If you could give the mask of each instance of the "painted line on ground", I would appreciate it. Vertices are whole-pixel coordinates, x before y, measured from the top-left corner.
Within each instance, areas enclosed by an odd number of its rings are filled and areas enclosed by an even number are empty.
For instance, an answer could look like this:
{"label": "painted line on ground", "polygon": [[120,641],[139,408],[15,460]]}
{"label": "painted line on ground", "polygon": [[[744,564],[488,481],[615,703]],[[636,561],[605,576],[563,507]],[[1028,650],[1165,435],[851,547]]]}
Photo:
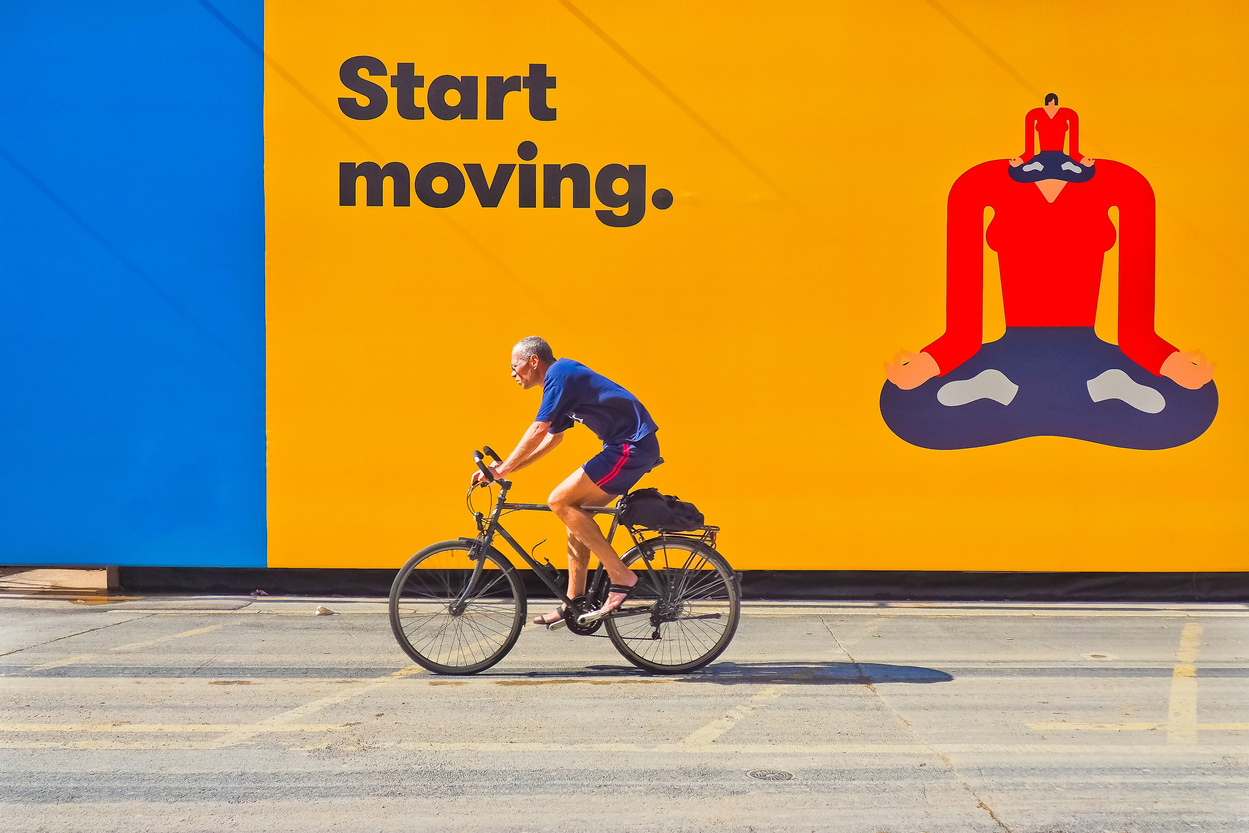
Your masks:
{"label": "painted line on ground", "polygon": [[743,718],[755,711],[763,704],[777,699],[781,696],[783,688],[779,685],[773,685],[764,689],[744,703],[692,733],[681,741],[679,745],[696,747],[709,745],[732,728]]}
{"label": "painted line on ground", "polygon": [[117,652],[135,650],[178,639],[182,639],[215,631],[233,623],[223,623],[190,630],[176,634],[110,648],[109,652]]}
{"label": "painted line on ground", "polygon": [[47,662],[28,667],[28,671],[37,671],[48,670],[73,664],[93,658],[97,654],[81,654]]}
{"label": "painted line on ground", "polygon": [[1168,706],[1168,718],[1166,722],[1082,723],[1053,722],[1028,724],[1029,728],[1038,731],[1082,731],[1109,732],[1165,730],[1168,744],[1179,745],[1195,745],[1200,731],[1219,731],[1234,732],[1249,731],[1249,722],[1197,723],[1197,689],[1198,685],[1196,657],[1203,629],[1199,623],[1189,623],[1182,631],[1173,669]]}
{"label": "painted line on ground", "polygon": [[[921,744],[742,744],[722,743],[691,745],[680,742],[663,744],[609,743],[568,744],[531,742],[369,742],[370,747],[434,753],[546,753],[555,754],[602,753],[633,754],[790,756],[801,759],[826,758],[845,758],[849,756],[899,756],[927,758],[936,750],[949,756],[1014,755],[1029,759],[1026,763],[1034,764],[1038,755],[1068,758],[1084,757],[1103,765],[1112,763],[1138,767],[1144,762],[1160,763],[1218,759],[1228,756],[1243,756],[1249,753],[1249,738],[1245,743],[1209,745],[1125,744],[956,744],[928,746]],[[180,750],[216,751],[222,747],[217,741],[183,741],[172,739],[124,741],[102,740],[50,741],[25,741],[0,738],[0,749],[101,751],[118,750],[149,751]],[[305,745],[296,743],[282,744],[292,751],[328,748],[331,744],[323,742]],[[852,761],[849,765],[862,766],[862,761]]]}
{"label": "painted line on ground", "polygon": [[[137,724],[127,723],[105,724],[32,724],[0,724],[0,733],[35,733],[39,734],[62,733],[84,734],[111,733],[224,733],[254,728],[254,724]],[[264,732],[324,732],[344,728],[343,724],[292,724],[266,726]]]}
{"label": "painted line on ground", "polygon": [[[359,681],[346,690],[319,699],[255,723],[241,724],[16,724],[0,725],[0,749],[147,750],[216,750],[247,742],[258,736],[279,733],[321,733],[350,728],[347,724],[312,724],[297,722],[307,716],[424,671],[418,666],[410,666],[379,678]],[[22,733],[34,734],[51,733],[108,734],[124,733],[179,734],[221,734],[218,738],[204,741],[148,740],[130,742],[92,739],[69,741],[11,741],[1,735]]]}
{"label": "painted line on ground", "polygon": [[[109,653],[135,650],[177,639],[181,639],[214,631],[235,623],[233,621],[195,629],[176,634],[161,637],[141,642],[131,643],[107,649]],[[103,655],[99,653],[91,653],[71,656],[28,667],[26,671],[42,671],[90,661]]]}
{"label": "painted line on ground", "polygon": [[330,707],[371,692],[405,678],[424,671],[420,666],[414,665],[370,681],[364,681],[345,690],[319,699],[255,723],[242,727],[208,743],[208,748],[220,749],[249,741],[255,737],[275,730],[274,727],[288,725]]}
{"label": "painted line on ground", "polygon": [[[1066,730],[1089,731],[1152,731],[1161,729],[1166,730],[1169,726],[1168,722],[1146,723],[1066,723],[1059,722],[1055,723],[1029,723],[1029,728],[1040,731],[1062,731]],[[1249,722],[1233,722],[1229,723],[1193,723],[1191,727],[1194,731],[1249,731]]]}
{"label": "painted line on ground", "polygon": [[1197,682],[1195,661],[1203,629],[1200,624],[1190,623],[1184,627],[1177,650],[1170,691],[1167,730],[1167,742],[1174,744],[1189,744],[1196,743],[1198,729],[1197,718]]}

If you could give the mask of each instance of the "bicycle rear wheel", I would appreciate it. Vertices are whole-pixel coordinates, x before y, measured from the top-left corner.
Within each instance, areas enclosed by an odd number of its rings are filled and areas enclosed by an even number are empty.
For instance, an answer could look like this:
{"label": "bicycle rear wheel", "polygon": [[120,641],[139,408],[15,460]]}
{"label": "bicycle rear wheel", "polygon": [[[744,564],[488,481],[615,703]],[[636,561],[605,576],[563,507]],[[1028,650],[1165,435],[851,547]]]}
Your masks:
{"label": "bicycle rear wheel", "polygon": [[433,544],[414,555],[400,570],[392,585],[389,600],[390,620],[395,637],[407,655],[426,669],[442,674],[474,674],[495,665],[513,647],[521,631],[526,613],[526,599],[522,585],[511,563],[493,547],[481,555],[481,569],[474,580],[476,563],[471,556],[476,545],[470,538]]}
{"label": "bicycle rear wheel", "polygon": [[733,637],[740,617],[740,596],[734,571],[720,554],[695,539],[664,536],[649,540],[626,553],[622,560],[638,577],[640,583],[621,610],[605,619],[607,633],[622,655],[638,667],[658,673],[679,673],[691,671],[706,665],[722,653]]}

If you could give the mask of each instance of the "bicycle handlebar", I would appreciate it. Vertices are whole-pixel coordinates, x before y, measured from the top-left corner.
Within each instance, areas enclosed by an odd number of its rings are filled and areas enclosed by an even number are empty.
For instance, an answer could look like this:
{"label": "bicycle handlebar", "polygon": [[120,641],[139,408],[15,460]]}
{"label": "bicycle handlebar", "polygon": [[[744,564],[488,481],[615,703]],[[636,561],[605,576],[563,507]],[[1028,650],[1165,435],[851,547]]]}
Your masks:
{"label": "bicycle handlebar", "polygon": [[497,462],[502,463],[503,461],[501,457],[488,445],[484,445],[482,449],[485,455],[491,457]]}
{"label": "bicycle handlebar", "polygon": [[[493,483],[495,479],[493,472],[484,464],[482,452],[473,450],[473,459],[488,483]],[[494,456],[492,452],[490,456]],[[489,452],[488,446],[487,451]]]}

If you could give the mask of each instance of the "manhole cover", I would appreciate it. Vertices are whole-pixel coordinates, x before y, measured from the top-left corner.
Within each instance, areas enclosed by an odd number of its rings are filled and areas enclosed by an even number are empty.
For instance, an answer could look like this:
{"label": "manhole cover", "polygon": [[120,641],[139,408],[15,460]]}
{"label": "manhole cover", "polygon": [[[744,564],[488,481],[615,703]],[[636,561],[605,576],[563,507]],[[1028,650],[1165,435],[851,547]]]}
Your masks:
{"label": "manhole cover", "polygon": [[764,769],[757,769],[746,772],[748,776],[755,779],[765,781],[787,781],[793,779],[794,775],[790,772],[782,770]]}

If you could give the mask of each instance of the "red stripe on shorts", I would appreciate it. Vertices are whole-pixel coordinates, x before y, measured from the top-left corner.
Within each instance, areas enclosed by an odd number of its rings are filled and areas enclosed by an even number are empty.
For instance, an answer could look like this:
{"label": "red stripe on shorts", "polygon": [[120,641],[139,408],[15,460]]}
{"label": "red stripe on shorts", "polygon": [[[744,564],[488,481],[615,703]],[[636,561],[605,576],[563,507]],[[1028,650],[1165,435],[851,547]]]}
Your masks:
{"label": "red stripe on shorts", "polygon": [[630,455],[630,445],[626,442],[623,446],[623,454],[609,474],[595,484],[601,487],[616,476],[624,466]]}

